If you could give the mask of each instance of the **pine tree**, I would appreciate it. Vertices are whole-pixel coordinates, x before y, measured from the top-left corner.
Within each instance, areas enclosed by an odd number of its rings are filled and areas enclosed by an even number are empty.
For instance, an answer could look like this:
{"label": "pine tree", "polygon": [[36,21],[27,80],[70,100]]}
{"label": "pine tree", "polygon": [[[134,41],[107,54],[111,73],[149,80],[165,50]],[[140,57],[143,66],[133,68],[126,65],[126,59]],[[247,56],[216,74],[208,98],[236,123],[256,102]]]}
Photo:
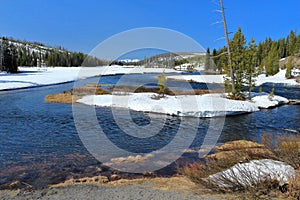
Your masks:
{"label": "pine tree", "polygon": [[158,84],[159,88],[160,88],[158,93],[162,95],[163,98],[164,96],[167,92],[166,81],[166,77],[164,71],[159,77]]}
{"label": "pine tree", "polygon": [[266,73],[267,76],[272,75],[270,76],[274,75],[279,72],[279,60],[277,44],[274,42],[273,41],[271,48],[271,49],[266,59],[265,67]]}
{"label": "pine tree", "polygon": [[16,48],[15,47],[13,44],[9,43],[8,39],[3,37],[2,39],[3,57],[3,62],[4,70],[11,73],[15,73],[18,71],[18,67],[17,58],[18,57]]}
{"label": "pine tree", "polygon": [[289,79],[290,78],[292,77],[291,71],[293,67],[293,58],[294,60],[293,56],[290,56],[288,59],[288,61],[286,65],[286,72],[285,77]]}
{"label": "pine tree", "polygon": [[243,80],[244,76],[243,76],[245,61],[244,59],[246,47],[246,41],[244,36],[240,27],[238,27],[238,29],[230,43],[230,48],[232,60],[232,66],[234,73],[234,77],[235,91],[232,91],[234,98],[240,98],[244,95],[240,92],[242,92],[243,88]]}
{"label": "pine tree", "polygon": [[211,49],[207,48],[205,60],[205,70],[207,70],[211,69],[211,61],[210,54],[210,50]]}
{"label": "pine tree", "polygon": [[295,53],[298,55],[296,56],[300,56],[300,33],[297,37],[296,46],[296,48]]}
{"label": "pine tree", "polygon": [[252,90],[255,86],[255,79],[256,75],[257,75],[255,71],[258,64],[257,51],[257,46],[253,37],[252,39],[247,50],[245,60],[246,58],[245,67],[244,78],[246,86],[248,87],[248,93],[249,91],[248,98],[251,99],[251,92]]}
{"label": "pine tree", "polygon": [[223,72],[222,71],[222,65],[218,65],[217,62],[217,56],[218,54],[216,49],[214,47],[212,54],[211,62],[211,66],[213,66],[214,70],[218,70],[219,73]]}
{"label": "pine tree", "polygon": [[294,54],[298,53],[297,51],[299,50],[297,49],[295,44],[297,43],[296,33],[292,30],[291,29],[289,36],[287,38],[287,56],[294,56]]}

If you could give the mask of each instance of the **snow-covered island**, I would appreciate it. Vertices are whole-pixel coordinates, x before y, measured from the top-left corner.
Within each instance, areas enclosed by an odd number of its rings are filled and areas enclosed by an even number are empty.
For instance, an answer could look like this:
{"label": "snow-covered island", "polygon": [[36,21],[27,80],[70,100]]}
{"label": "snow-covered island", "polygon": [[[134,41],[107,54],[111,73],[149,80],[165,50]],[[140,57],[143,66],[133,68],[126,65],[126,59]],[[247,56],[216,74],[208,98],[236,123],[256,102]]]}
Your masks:
{"label": "snow-covered island", "polygon": [[158,95],[154,93],[129,93],[127,94],[97,95],[88,95],[76,101],[80,103],[105,107],[126,108],[138,111],[157,113],[179,116],[200,117],[215,117],[229,115],[234,115],[258,111],[262,108],[269,108],[288,103],[288,99],[278,96],[271,97],[266,93],[252,93],[252,101],[241,101],[228,99],[225,94],[215,94],[193,95],[186,95],[172,96],[166,95],[165,97],[158,100],[154,97]]}
{"label": "snow-covered island", "polygon": [[[154,93],[130,93],[122,94],[116,93],[111,95],[87,95],[76,101],[88,105],[94,105],[102,107],[111,107],[131,109],[137,111],[158,113],[178,116],[201,117],[215,117],[229,115],[234,115],[258,111],[261,109],[272,108],[280,105],[289,103],[289,100],[283,97],[275,95],[274,97],[266,93],[251,93],[251,100],[241,101],[228,99],[226,94],[215,94],[193,95],[185,95],[171,96],[167,95],[163,98],[158,99],[154,97],[158,95]],[[186,80],[184,81],[192,80],[197,82],[212,83],[217,83],[222,84],[224,80],[224,75],[180,75],[174,76],[168,76],[168,78],[179,80]],[[260,75],[257,79],[256,85],[260,85],[268,82],[275,83],[280,83],[290,85],[299,85],[294,79],[285,79],[285,70],[281,70],[279,73],[273,76],[266,77],[265,75]]]}

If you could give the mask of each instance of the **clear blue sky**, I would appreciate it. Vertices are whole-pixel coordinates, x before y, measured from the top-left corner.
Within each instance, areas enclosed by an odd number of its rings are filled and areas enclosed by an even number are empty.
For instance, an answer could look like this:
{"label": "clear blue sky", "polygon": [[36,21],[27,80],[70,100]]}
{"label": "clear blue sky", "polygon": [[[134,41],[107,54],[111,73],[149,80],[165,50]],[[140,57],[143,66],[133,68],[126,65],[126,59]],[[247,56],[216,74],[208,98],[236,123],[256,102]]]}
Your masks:
{"label": "clear blue sky", "polygon": [[[90,52],[97,44],[111,36],[120,32],[135,28],[144,27],[160,27],[172,29],[183,33],[193,38],[205,48],[209,47],[214,48],[224,46],[225,40],[214,41],[223,36],[223,29],[221,25],[210,25],[213,23],[221,20],[220,14],[212,11],[219,8],[214,4],[212,0],[84,0],[25,0],[0,0],[1,9],[0,20],[0,36],[11,36],[17,39],[25,39],[31,41],[36,41],[55,46],[60,45],[70,50],[77,51]],[[291,29],[296,30],[299,34],[300,24],[300,0],[294,0],[280,1],[274,0],[223,0],[225,5],[229,31],[236,31],[240,25],[248,41],[253,37],[258,41],[264,40],[267,36],[276,39],[286,36]]]}

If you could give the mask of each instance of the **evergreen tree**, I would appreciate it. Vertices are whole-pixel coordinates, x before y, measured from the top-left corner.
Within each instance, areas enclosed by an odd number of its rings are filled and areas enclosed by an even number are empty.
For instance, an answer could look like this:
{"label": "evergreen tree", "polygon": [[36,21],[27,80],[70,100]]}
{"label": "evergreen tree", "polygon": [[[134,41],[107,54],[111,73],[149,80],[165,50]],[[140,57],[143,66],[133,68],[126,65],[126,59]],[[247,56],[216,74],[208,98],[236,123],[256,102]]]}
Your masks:
{"label": "evergreen tree", "polygon": [[251,92],[252,90],[255,86],[255,79],[256,75],[257,75],[255,71],[258,64],[257,50],[257,46],[254,39],[253,37],[249,45],[248,49],[246,53],[245,72],[244,78],[246,86],[248,87],[248,93],[249,91],[248,98],[251,99]]}
{"label": "evergreen tree", "polygon": [[289,36],[287,38],[287,56],[295,56],[293,55],[299,52],[297,52],[298,50],[296,47],[297,40],[296,33],[292,30],[291,29]]}
{"label": "evergreen tree", "polygon": [[14,45],[10,43],[7,39],[3,37],[2,39],[3,57],[3,62],[4,70],[11,73],[16,73],[18,70],[17,56],[17,51]]}
{"label": "evergreen tree", "polygon": [[293,58],[294,60],[293,56],[290,56],[288,59],[288,61],[286,65],[286,72],[285,77],[287,78],[291,78],[292,77],[291,72],[291,71],[293,67]]}
{"label": "evergreen tree", "polygon": [[298,55],[296,56],[300,56],[300,33],[297,37],[296,46],[296,48],[295,53]]}
{"label": "evergreen tree", "polygon": [[285,39],[279,39],[278,42],[278,52],[279,58],[283,58],[286,57],[286,48]]}
{"label": "evergreen tree", "polygon": [[265,68],[266,74],[267,76],[272,75],[274,75],[279,72],[279,60],[277,44],[275,41],[274,43],[272,43],[271,49],[266,59]]}
{"label": "evergreen tree", "polygon": [[210,50],[211,49],[207,48],[205,60],[205,70],[207,70],[211,69],[211,61],[210,54]]}
{"label": "evergreen tree", "polygon": [[160,88],[158,93],[162,95],[163,98],[164,96],[167,92],[166,79],[165,73],[163,72],[159,77],[158,84],[159,88]]}
{"label": "evergreen tree", "polygon": [[244,36],[240,27],[238,27],[238,29],[230,43],[230,48],[232,60],[232,66],[234,74],[234,79],[235,87],[235,91],[232,91],[233,96],[237,98],[239,98],[243,96],[242,92],[243,88],[243,77],[244,79],[243,73],[244,75],[245,59],[244,61],[246,46],[246,41]]}
{"label": "evergreen tree", "polygon": [[217,62],[218,58],[217,60],[217,54],[218,56],[217,51],[214,47],[212,54],[211,62],[211,66],[213,66],[214,70],[219,70],[217,71],[221,73],[222,71],[223,66],[222,65],[218,65]]}

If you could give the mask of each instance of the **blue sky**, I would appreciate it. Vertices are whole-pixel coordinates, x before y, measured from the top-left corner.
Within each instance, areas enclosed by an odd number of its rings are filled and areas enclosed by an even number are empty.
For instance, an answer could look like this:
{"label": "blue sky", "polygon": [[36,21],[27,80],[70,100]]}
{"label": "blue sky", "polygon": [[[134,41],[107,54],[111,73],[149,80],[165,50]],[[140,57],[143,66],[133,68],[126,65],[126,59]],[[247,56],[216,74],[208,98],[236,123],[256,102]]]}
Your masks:
{"label": "blue sky", "polygon": [[[135,28],[146,27],[160,27],[172,29],[185,34],[193,38],[205,48],[209,47],[216,48],[224,46],[225,42],[224,40],[215,41],[219,38],[223,36],[223,26],[210,24],[221,20],[221,15],[213,11],[219,8],[210,0],[107,0],[87,0],[83,1],[75,0],[0,0],[1,5],[0,26],[0,36],[11,36],[18,39],[42,42],[46,44],[55,46],[60,45],[72,51],[81,51],[88,53],[98,44],[109,37],[120,32]],[[290,30],[296,30],[299,34],[300,24],[300,0],[294,0],[281,1],[271,0],[253,0],[249,1],[239,0],[224,0],[229,30],[235,32],[240,25],[248,41],[253,37],[258,41],[264,40],[267,36],[276,39],[286,36]]]}

